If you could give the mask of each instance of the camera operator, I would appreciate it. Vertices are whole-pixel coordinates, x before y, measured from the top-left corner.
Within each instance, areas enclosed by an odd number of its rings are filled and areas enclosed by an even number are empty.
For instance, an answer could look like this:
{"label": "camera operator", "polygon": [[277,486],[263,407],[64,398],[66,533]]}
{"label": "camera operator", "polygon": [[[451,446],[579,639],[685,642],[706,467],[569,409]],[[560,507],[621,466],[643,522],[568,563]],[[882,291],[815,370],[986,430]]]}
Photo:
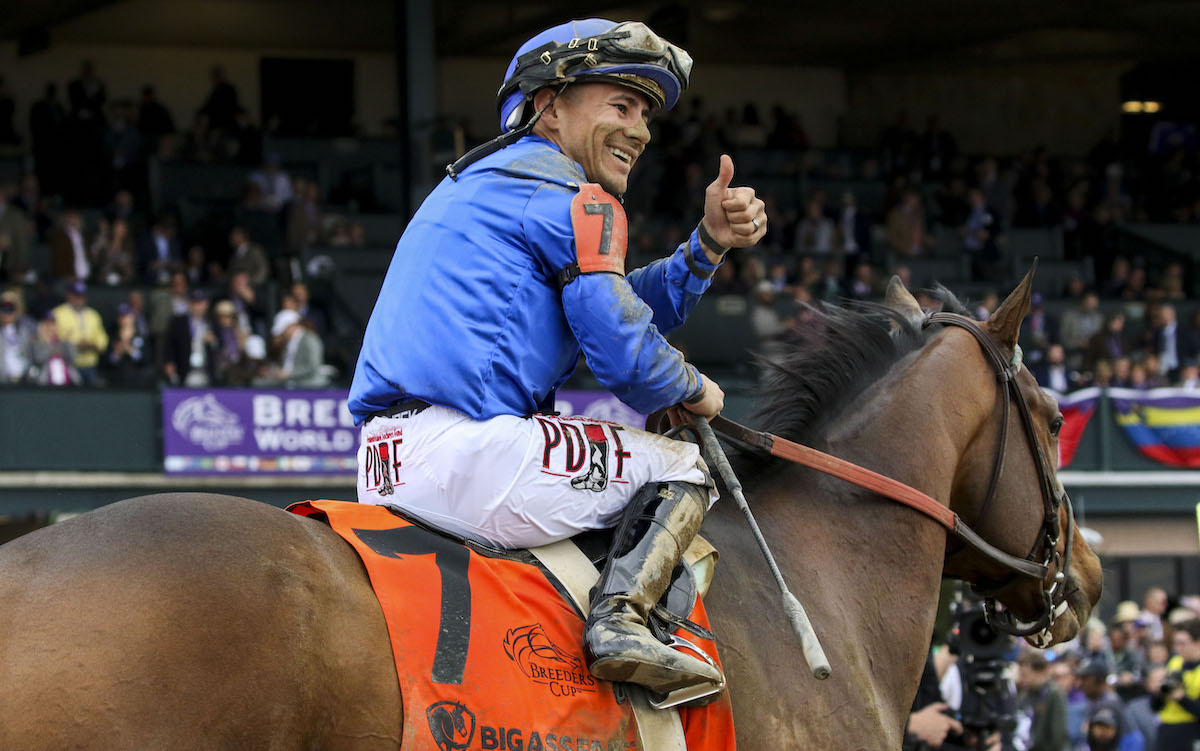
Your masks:
{"label": "camera operator", "polygon": [[1177,625],[1173,638],[1173,644],[1176,654],[1167,664],[1167,673],[1154,705],[1160,707],[1158,713],[1160,720],[1157,744],[1158,751],[1193,751],[1200,742],[1200,620],[1193,619]]}
{"label": "camera operator", "polygon": [[982,744],[977,732],[964,727],[961,722],[951,716],[938,687],[938,679],[931,655],[926,664],[906,729],[902,751],[1003,751],[999,732],[991,733]]}
{"label": "camera operator", "polygon": [[1017,724],[1015,693],[1005,672],[1011,665],[1007,658],[1013,644],[1011,637],[1000,635],[987,624],[984,603],[963,585],[956,601],[951,605],[952,621],[947,641],[950,652],[955,655],[961,690],[949,692],[961,698],[961,706],[954,707],[955,716],[950,718],[931,658],[927,664],[909,722],[904,749],[949,751],[953,749],[970,749],[974,751],[1002,751],[1004,735],[1010,737]]}

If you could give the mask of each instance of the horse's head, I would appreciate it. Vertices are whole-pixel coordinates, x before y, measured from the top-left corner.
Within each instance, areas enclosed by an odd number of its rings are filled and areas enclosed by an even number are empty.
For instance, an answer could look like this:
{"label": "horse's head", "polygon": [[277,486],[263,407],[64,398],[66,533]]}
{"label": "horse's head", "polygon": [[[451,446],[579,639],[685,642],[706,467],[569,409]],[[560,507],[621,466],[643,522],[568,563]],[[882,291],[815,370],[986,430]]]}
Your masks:
{"label": "horse's head", "polygon": [[1026,637],[1035,646],[1046,647],[1072,638],[1087,621],[1100,596],[1102,581],[1100,563],[1074,523],[1069,499],[1058,477],[1058,433],[1064,421],[1055,400],[1045,393],[1022,362],[1018,341],[1021,325],[1030,307],[1033,269],[984,324],[976,324],[949,316],[924,316],[918,303],[896,279],[889,288],[886,304],[908,320],[947,324],[943,344],[955,371],[953,381],[947,372],[944,391],[954,403],[950,411],[968,422],[952,484],[950,507],[991,546],[1023,563],[1024,573],[1014,573],[1014,568],[976,548],[949,543],[945,574],[969,581],[989,599],[989,618],[997,628]]}

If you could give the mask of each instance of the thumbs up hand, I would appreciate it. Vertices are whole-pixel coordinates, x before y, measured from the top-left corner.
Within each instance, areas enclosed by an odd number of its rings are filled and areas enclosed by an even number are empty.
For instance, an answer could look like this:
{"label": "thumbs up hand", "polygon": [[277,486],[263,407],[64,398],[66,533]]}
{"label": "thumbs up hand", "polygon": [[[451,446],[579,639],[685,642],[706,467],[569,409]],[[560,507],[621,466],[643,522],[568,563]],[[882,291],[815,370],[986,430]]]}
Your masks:
{"label": "thumbs up hand", "polygon": [[[734,166],[730,155],[721,155],[718,177],[705,190],[705,212],[702,222],[714,241],[724,248],[744,248],[756,244],[766,233],[767,219],[763,200],[756,197],[754,190],[748,187],[730,188],[734,173]],[[713,263],[719,262],[721,249],[710,247],[701,240]]]}

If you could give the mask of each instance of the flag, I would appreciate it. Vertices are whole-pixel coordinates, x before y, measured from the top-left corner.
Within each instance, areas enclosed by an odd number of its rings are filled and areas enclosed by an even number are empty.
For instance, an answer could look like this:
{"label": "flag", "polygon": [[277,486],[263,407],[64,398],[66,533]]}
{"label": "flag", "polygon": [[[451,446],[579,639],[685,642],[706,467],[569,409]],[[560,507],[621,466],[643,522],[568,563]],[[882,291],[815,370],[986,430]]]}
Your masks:
{"label": "flag", "polygon": [[1101,393],[1100,388],[1087,388],[1067,394],[1061,394],[1049,389],[1043,389],[1057,400],[1064,419],[1064,423],[1059,435],[1058,447],[1059,451],[1058,469],[1068,467],[1073,460],[1083,434],[1095,410],[1096,403]]}
{"label": "flag", "polygon": [[1126,389],[1109,389],[1108,393],[1111,400],[1116,421],[1124,430],[1127,436],[1143,455],[1170,466],[1192,468],[1200,467],[1200,392],[1174,388],[1164,388],[1145,391]]}

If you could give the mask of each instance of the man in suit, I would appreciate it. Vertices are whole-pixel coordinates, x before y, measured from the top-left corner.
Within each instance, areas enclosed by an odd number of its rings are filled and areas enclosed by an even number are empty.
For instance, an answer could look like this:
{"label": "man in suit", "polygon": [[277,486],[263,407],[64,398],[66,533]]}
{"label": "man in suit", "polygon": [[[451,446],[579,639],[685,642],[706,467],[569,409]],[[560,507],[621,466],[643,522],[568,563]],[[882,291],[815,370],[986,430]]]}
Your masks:
{"label": "man in suit", "polygon": [[172,269],[183,265],[183,254],[177,237],[174,219],[168,214],[163,214],[156,221],[149,235],[139,245],[139,269],[144,279],[149,283],[164,284],[169,280]]}

